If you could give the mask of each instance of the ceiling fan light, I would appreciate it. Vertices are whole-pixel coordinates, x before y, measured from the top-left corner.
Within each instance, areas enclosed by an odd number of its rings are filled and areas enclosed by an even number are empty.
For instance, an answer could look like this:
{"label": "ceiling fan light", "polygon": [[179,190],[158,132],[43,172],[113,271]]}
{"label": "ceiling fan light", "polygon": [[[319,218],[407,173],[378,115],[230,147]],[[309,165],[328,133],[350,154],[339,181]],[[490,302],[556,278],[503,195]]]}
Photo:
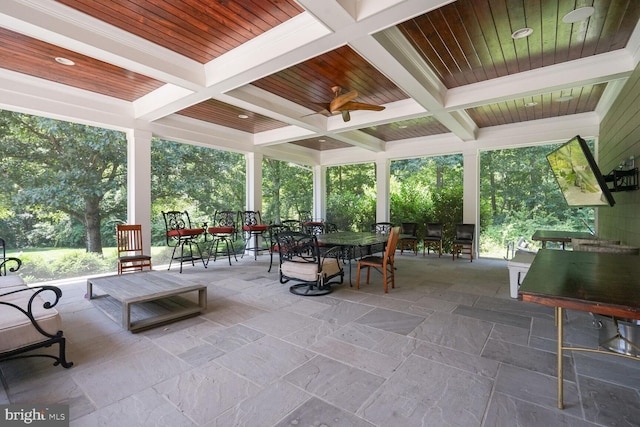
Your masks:
{"label": "ceiling fan light", "polygon": [[564,15],[562,19],[563,23],[574,23],[582,21],[588,19],[596,10],[592,7],[582,7],[571,11]]}
{"label": "ceiling fan light", "polygon": [[514,39],[520,39],[528,37],[533,33],[533,29],[528,27],[524,27],[517,30],[512,33],[511,37]]}

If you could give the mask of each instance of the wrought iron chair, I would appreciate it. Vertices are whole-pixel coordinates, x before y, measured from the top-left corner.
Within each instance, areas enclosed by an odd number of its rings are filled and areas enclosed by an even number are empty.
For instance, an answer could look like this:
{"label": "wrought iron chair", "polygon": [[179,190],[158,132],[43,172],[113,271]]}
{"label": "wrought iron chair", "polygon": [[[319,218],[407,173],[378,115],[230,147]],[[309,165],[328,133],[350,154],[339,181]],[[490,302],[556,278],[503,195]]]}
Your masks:
{"label": "wrought iron chair", "polygon": [[383,256],[377,256],[371,255],[363,257],[358,261],[356,281],[356,289],[359,289],[360,275],[362,267],[367,269],[366,282],[368,284],[370,280],[370,272],[371,268],[376,268],[382,272],[384,293],[388,293],[388,283],[391,282],[391,287],[395,289],[395,277],[394,258],[400,232],[400,227],[394,227],[390,230],[388,240],[386,245],[386,249]]}
{"label": "wrought iron chair", "polygon": [[401,225],[401,232],[402,236],[399,240],[400,253],[403,254],[404,249],[408,249],[413,251],[416,256],[418,252],[417,224],[418,223],[412,222],[402,222]]}
{"label": "wrought iron chair", "polygon": [[[215,262],[219,253],[224,253],[227,255],[230,265],[232,265],[231,260],[232,253],[237,263],[237,258],[233,243],[237,235],[236,220],[236,211],[216,211],[214,214],[213,224],[207,228],[207,232],[212,238],[212,240],[208,250],[208,258],[206,263],[208,267],[212,254]],[[219,252],[219,246],[222,242],[224,246],[224,252]]]}
{"label": "wrought iron chair", "polygon": [[268,272],[270,272],[272,268],[273,260],[274,253],[278,253],[279,251],[278,243],[277,238],[279,233],[286,231],[295,231],[289,229],[287,225],[281,224],[271,224],[268,229],[269,239],[269,243],[270,263],[269,267]]}
{"label": "wrought iron chair", "polygon": [[[254,251],[254,259],[257,260],[257,253],[265,250],[262,246],[262,239],[264,235],[268,230],[268,224],[263,224],[260,213],[259,211],[238,211],[238,224],[242,224],[243,238],[245,245],[245,251]],[[248,244],[253,241],[253,245],[251,248]],[[241,257],[243,259],[244,252]]]}
{"label": "wrought iron chair", "polygon": [[301,232],[302,231],[301,226],[301,224],[299,220],[291,219],[288,219],[281,221],[281,224],[285,226],[288,230],[297,232]]}
{"label": "wrought iron chair", "polygon": [[330,283],[332,279],[340,277],[339,283],[343,283],[344,275],[343,265],[339,258],[339,248],[335,247],[321,253],[316,236],[307,234],[288,231],[279,232],[277,237],[278,245],[278,251],[280,259],[279,276],[280,283],[286,283],[291,280],[299,281],[300,283],[290,286],[290,292],[302,296],[313,296],[326,295],[332,291]]}
{"label": "wrought iron chair", "polygon": [[423,257],[425,254],[429,254],[430,249],[437,250],[439,257],[442,255],[443,223],[427,223],[425,236],[423,239]]}
{"label": "wrought iron chair", "polygon": [[145,268],[152,269],[151,256],[144,254],[143,249],[141,224],[128,225],[119,223],[116,227],[117,255],[117,271],[119,275],[128,270],[143,271]]}
{"label": "wrought iron chair", "polygon": [[[166,242],[169,247],[173,247],[171,258],[168,269],[170,269],[173,259],[180,260],[180,274],[182,271],[184,261],[191,262],[194,267],[196,260],[202,260],[204,267],[208,267],[206,266],[198,240],[200,236],[204,235],[205,231],[204,227],[192,227],[191,221],[187,211],[170,211],[166,212],[162,211],[166,230]],[[185,257],[184,250],[184,246],[188,246],[189,252]],[[180,256],[174,256],[178,247],[180,247]],[[196,256],[193,251],[193,245],[196,248],[199,256]]]}
{"label": "wrought iron chair", "polygon": [[461,254],[469,254],[471,263],[473,261],[475,224],[456,224],[456,236],[452,243],[452,250],[453,260],[455,260],[456,256],[459,258]]}
{"label": "wrought iron chair", "polygon": [[[393,228],[393,224],[389,222],[380,222],[376,223],[372,223],[369,230],[373,233],[385,234],[389,234],[392,228]],[[368,254],[371,255],[380,252],[384,252],[385,248],[384,243],[379,245],[372,245]]]}
{"label": "wrought iron chair", "polygon": [[14,257],[6,257],[6,243],[4,239],[0,238],[0,276],[7,276],[7,270],[12,273],[17,271],[21,267],[22,263],[21,259]]}
{"label": "wrought iron chair", "polygon": [[299,219],[302,232],[315,235],[322,234],[324,233],[324,223],[323,219],[313,218],[311,211],[299,211]]}

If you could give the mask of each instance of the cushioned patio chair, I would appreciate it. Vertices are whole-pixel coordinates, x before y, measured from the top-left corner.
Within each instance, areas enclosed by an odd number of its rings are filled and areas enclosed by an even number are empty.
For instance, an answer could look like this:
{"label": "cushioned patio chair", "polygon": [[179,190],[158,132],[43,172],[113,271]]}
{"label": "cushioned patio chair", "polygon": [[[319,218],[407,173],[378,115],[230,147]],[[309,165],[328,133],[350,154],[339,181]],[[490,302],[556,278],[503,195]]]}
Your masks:
{"label": "cushioned patio chair", "polygon": [[453,261],[457,257],[459,258],[461,254],[468,254],[470,258],[470,263],[473,260],[475,224],[456,224],[456,236],[452,243],[452,249]]}
{"label": "cushioned patio chair", "polygon": [[339,278],[339,283],[343,282],[344,274],[343,265],[339,258],[339,248],[335,247],[322,252],[318,244],[316,235],[286,231],[282,231],[277,237],[280,262],[279,271],[280,282],[284,284],[291,280],[301,282],[289,287],[290,292],[302,296],[313,296],[326,295],[332,291],[331,280]]}
{"label": "cushioned patio chair", "polygon": [[425,251],[427,255],[431,249],[438,252],[440,258],[442,254],[443,224],[441,223],[427,223],[425,235],[423,239],[423,256],[425,256]]}

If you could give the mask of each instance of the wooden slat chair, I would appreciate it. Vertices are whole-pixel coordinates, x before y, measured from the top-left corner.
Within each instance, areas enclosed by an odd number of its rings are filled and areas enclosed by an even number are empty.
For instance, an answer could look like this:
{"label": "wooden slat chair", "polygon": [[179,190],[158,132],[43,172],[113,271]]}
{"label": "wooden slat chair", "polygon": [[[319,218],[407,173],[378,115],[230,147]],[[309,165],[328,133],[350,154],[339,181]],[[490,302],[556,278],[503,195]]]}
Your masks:
{"label": "wooden slat chair", "polygon": [[117,270],[119,275],[128,270],[143,271],[145,268],[152,269],[151,256],[144,254],[142,242],[142,230],[140,224],[127,225],[119,223],[116,227],[117,253]]}
{"label": "wooden slat chair", "polygon": [[388,283],[390,282],[392,288],[395,288],[395,277],[394,258],[400,232],[400,227],[393,227],[390,231],[384,254],[381,256],[372,255],[363,257],[358,262],[356,281],[356,289],[359,289],[361,268],[367,268],[366,283],[368,284],[370,280],[370,272],[371,268],[379,269],[382,272],[384,293],[388,293]]}

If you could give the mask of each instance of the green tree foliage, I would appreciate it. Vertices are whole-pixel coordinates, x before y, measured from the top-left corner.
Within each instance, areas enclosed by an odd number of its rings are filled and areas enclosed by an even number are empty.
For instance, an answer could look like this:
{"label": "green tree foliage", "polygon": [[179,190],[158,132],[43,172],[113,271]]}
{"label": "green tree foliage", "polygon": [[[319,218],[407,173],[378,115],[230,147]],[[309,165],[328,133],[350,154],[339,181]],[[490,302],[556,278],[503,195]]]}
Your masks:
{"label": "green tree foliage", "polygon": [[[102,253],[102,241],[101,228],[102,220],[125,209],[123,193],[126,186],[126,141],[124,133],[7,111],[0,111],[0,139],[2,143],[2,161],[0,173],[9,187],[8,196],[12,212],[7,215],[20,220],[14,222],[13,234],[20,245],[28,245],[30,229],[48,230],[41,224],[46,222],[57,226],[67,215],[73,223],[80,224],[84,230],[84,241],[88,252]],[[69,243],[68,235],[56,232],[50,241],[55,244],[60,242]]]}
{"label": "green tree foliage", "polygon": [[289,219],[298,219],[298,211],[308,211],[313,209],[313,173],[310,168],[265,157],[262,164],[263,181],[262,179],[263,194],[262,203],[263,207],[262,216],[263,221],[267,222],[278,223],[282,220]]}
{"label": "green tree foliage", "polygon": [[444,227],[443,248],[448,251],[455,232],[455,224],[462,222],[463,162],[462,155],[442,156],[410,159],[391,162],[390,208],[391,212],[391,222],[398,225],[402,222],[418,222],[418,236],[424,235],[426,223],[431,222],[442,222]]}
{"label": "green tree foliage", "polygon": [[164,244],[165,227],[161,211],[178,210],[187,210],[194,224],[211,223],[216,210],[243,210],[245,205],[245,157],[241,154],[153,138],[151,150],[152,236],[154,244]]}
{"label": "green tree foliage", "polygon": [[375,165],[371,163],[364,164],[344,165],[327,168],[327,221],[336,224],[338,229],[346,231],[368,231],[371,224],[376,222],[376,182]]}
{"label": "green tree foliage", "polygon": [[555,149],[558,145],[545,145],[532,147],[482,152],[480,157],[481,173],[481,254],[496,256],[504,254],[504,249],[509,241],[517,242],[521,237],[528,239],[538,229],[553,229],[573,231],[585,231],[584,221],[593,226],[594,220],[594,208],[568,208],[546,159],[546,155]]}

